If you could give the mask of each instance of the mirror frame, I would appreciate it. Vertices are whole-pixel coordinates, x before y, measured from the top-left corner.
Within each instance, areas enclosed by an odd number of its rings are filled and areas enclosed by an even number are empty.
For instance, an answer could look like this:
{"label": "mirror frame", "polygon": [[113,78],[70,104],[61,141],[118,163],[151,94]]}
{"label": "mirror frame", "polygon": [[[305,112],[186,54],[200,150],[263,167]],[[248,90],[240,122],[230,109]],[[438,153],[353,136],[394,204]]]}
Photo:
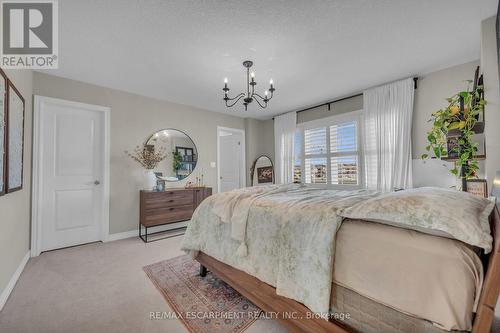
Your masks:
{"label": "mirror frame", "polygon": [[250,180],[251,186],[254,186],[254,183],[253,178],[254,180],[255,167],[258,160],[262,157],[267,157],[271,163],[271,166],[273,170],[273,179],[272,184],[275,184],[275,170],[274,166],[273,161],[268,155],[262,154],[255,159],[250,169]]}
{"label": "mirror frame", "polygon": [[175,181],[167,181],[172,183],[185,181],[186,180],[192,175],[198,166],[199,162],[199,150],[197,145],[195,142],[185,131],[174,128],[163,128],[155,131],[149,136],[147,138],[144,142],[144,146],[146,146],[148,142],[155,134],[159,132],[168,130],[172,130],[180,132],[189,138],[194,145],[196,150],[197,157],[196,164],[191,173],[183,179]]}

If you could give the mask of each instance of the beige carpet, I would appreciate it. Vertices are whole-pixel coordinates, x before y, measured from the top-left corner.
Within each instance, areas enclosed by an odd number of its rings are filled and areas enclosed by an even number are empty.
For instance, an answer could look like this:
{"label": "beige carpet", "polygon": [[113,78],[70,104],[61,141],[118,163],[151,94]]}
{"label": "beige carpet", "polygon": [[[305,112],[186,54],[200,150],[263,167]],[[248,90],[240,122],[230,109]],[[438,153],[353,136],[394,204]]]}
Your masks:
{"label": "beige carpet", "polygon": [[[137,238],[105,243],[92,244],[45,253],[29,261],[6,305],[0,313],[0,333],[19,332],[53,333],[106,332],[158,332],[167,333],[188,332],[177,319],[150,320],[150,312],[161,311],[171,311],[162,296],[156,289],[143,271],[141,267],[184,254],[179,250],[182,237],[175,237],[155,242],[145,244]],[[244,332],[251,333],[279,333],[288,331],[272,320],[258,320]]]}

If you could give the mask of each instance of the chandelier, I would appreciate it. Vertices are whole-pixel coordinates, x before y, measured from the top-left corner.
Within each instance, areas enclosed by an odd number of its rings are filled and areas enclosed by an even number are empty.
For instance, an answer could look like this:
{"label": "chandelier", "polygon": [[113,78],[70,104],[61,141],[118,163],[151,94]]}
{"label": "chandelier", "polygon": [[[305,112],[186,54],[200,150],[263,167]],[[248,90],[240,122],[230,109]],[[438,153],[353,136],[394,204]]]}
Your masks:
{"label": "chandelier", "polygon": [[222,90],[224,91],[224,95],[223,99],[227,107],[231,107],[235,105],[239,100],[243,98],[243,104],[245,107],[246,111],[248,106],[254,99],[261,108],[266,108],[269,101],[272,99],[275,89],[273,85],[273,80],[271,79],[269,83],[270,84],[270,88],[264,92],[264,97],[255,92],[255,86],[258,84],[255,80],[255,73],[250,71],[251,66],[252,68],[253,62],[248,60],[243,62],[243,66],[247,69],[247,92],[239,94],[233,98],[230,98],[228,95],[229,90],[228,85],[228,80],[226,77],[224,80],[224,87]]}

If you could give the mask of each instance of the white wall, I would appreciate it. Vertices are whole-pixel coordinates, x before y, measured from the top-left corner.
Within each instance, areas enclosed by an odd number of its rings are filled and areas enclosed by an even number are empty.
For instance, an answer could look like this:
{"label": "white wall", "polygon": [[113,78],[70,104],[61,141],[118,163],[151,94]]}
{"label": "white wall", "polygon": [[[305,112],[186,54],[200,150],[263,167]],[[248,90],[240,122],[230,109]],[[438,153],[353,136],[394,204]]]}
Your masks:
{"label": "white wall", "polygon": [[493,180],[497,171],[500,171],[500,116],[498,64],[497,42],[496,31],[496,17],[492,17],[483,21],[481,27],[481,65],[484,77],[485,95],[485,99],[487,103],[485,110],[485,126],[486,148],[486,177],[488,180],[488,189],[492,189]]}
{"label": "white wall", "polygon": [[0,197],[0,295],[2,293],[23,259],[29,251],[30,237],[30,209],[31,205],[30,201],[31,191],[31,151],[32,129],[32,94],[33,72],[30,70],[5,70],[6,74],[20,91],[25,100],[24,149],[23,189]]}
{"label": "white wall", "polygon": [[274,165],[274,124],[272,119],[266,120],[259,120],[248,118],[245,121],[245,127],[247,143],[246,146],[246,174],[247,184],[249,187],[251,183],[250,174],[250,169],[254,161],[261,155],[266,155],[270,157]]}

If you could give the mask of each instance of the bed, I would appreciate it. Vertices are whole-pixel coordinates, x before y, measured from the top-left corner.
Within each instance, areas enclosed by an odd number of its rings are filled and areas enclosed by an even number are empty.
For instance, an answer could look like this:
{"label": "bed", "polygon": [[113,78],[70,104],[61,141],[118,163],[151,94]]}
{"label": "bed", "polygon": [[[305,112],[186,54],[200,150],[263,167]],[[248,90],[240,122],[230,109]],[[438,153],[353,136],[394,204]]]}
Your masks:
{"label": "bed", "polygon": [[[289,185],[236,191],[217,195],[205,201],[196,212],[184,238],[183,249],[189,252],[203,265],[265,311],[279,314],[278,319],[293,332],[442,332],[451,330],[481,332],[489,332],[498,294],[498,242],[490,244],[484,238],[457,240],[442,234],[442,230],[434,230],[430,233],[407,226],[385,224],[342,216],[350,211],[358,213],[357,205],[379,199],[380,193],[361,191],[336,191],[313,189]],[[496,210],[490,216],[493,234],[497,232],[498,214]],[[488,257],[480,254],[492,250]]]}

